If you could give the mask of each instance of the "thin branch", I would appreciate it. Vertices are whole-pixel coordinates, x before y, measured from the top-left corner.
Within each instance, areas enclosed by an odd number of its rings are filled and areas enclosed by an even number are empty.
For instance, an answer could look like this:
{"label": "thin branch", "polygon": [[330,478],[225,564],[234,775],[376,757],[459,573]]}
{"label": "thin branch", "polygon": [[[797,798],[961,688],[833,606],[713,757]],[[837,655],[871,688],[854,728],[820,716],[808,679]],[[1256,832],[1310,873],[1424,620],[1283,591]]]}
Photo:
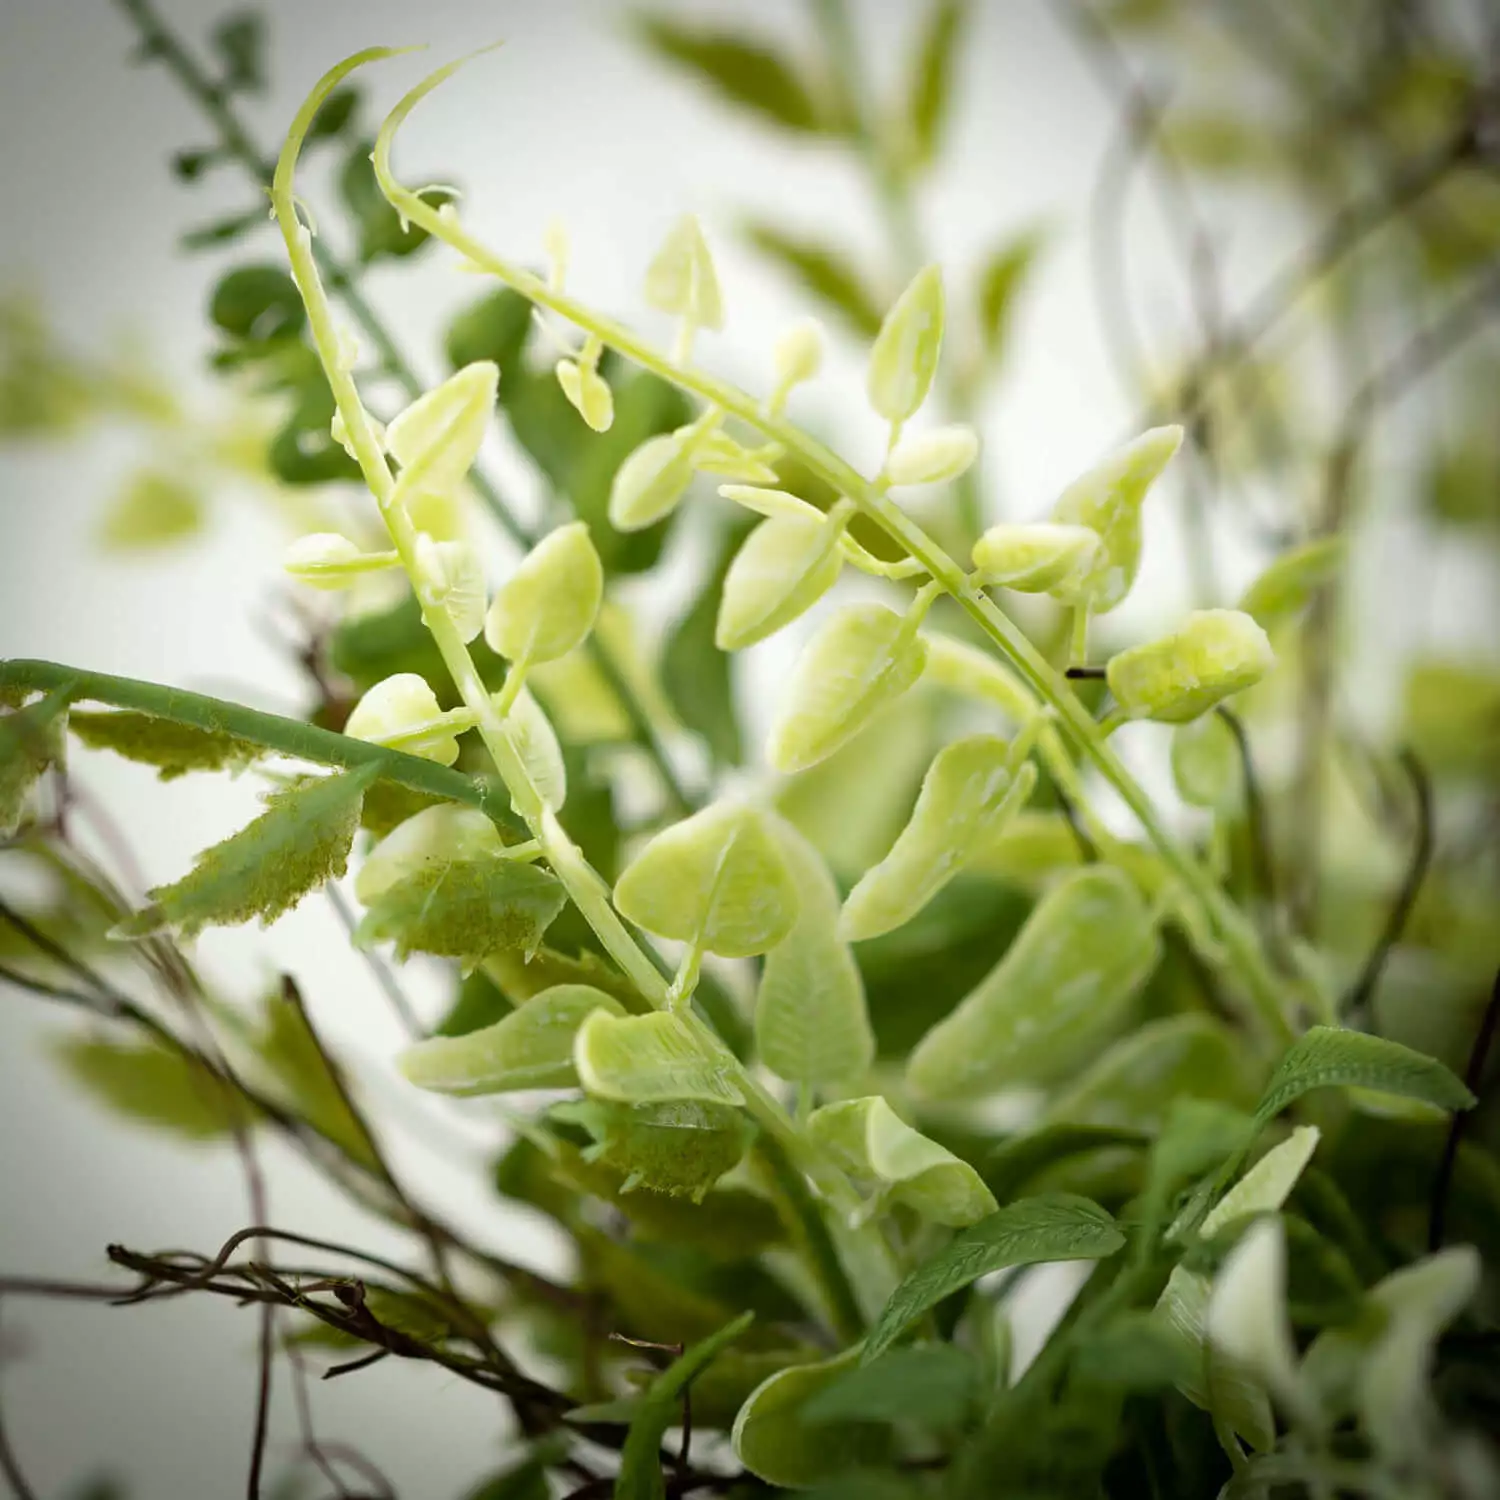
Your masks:
{"label": "thin branch", "polygon": [[[427,1033],[391,967],[375,949],[367,945],[358,945],[367,966],[407,1034],[413,1040],[421,1040]],[[352,942],[357,925],[354,913],[337,881],[331,879],[324,887],[324,893]]]}
{"label": "thin branch", "polygon": [[[1276,917],[1278,888],[1267,807],[1256,768],[1248,733],[1242,720],[1229,708],[1219,705],[1216,712],[1229,729],[1236,743],[1245,790],[1247,821],[1256,880],[1273,928],[1280,929]],[[1277,949],[1282,948],[1281,935],[1278,929],[1275,933]]]}
{"label": "thin branch", "polygon": [[[1445,1237],[1448,1200],[1461,1140],[1473,1111],[1460,1110],[1453,1114],[1433,1188],[1429,1222],[1428,1247],[1430,1254],[1442,1248]],[[1500,1025],[1500,973],[1497,973],[1490,997],[1469,1055],[1465,1072],[1465,1081],[1472,1095],[1479,1096],[1489,1053]]]}

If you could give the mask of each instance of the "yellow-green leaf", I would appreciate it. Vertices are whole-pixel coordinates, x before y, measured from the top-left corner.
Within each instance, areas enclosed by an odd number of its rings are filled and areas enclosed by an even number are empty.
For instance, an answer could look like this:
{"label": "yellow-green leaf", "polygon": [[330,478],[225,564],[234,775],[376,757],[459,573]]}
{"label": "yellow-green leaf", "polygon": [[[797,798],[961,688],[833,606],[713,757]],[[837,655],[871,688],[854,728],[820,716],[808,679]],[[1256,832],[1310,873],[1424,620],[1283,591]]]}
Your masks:
{"label": "yellow-green leaf", "polygon": [[734,1077],[738,1067],[732,1055],[705,1042],[677,1016],[666,1012],[620,1018],[597,1011],[586,1019],[578,1034],[574,1050],[575,1065],[583,1086],[591,1095],[628,1104],[690,1100],[736,1105],[743,1101]]}
{"label": "yellow-green leaf", "polygon": [[1275,663],[1275,653],[1262,627],[1247,614],[1227,609],[1192,612],[1175,631],[1157,640],[1127,649],[1111,658],[1106,668],[1108,684],[1119,707],[1129,716],[1177,724],[1194,720],[1224,699],[1259,682]]}
{"label": "yellow-green leaf", "polygon": [[873,409],[888,422],[899,423],[909,419],[922,405],[932,385],[940,355],[944,324],[944,297],[941,270],[932,264],[920,271],[885,316],[870,355],[866,389]]}
{"label": "yellow-green leaf", "polygon": [[196,1141],[225,1138],[239,1125],[254,1123],[254,1110],[226,1082],[216,1077],[201,1063],[153,1042],[113,1042],[98,1038],[66,1038],[56,1052],[66,1071],[102,1104],[126,1118]]}
{"label": "yellow-green leaf", "polygon": [[492,361],[480,360],[464,367],[434,389],[423,394],[392,420],[385,436],[385,447],[402,466],[402,489],[405,494],[450,493],[461,484],[478,453],[494,408],[500,371]]}
{"label": "yellow-green leaf", "polygon": [[555,660],[582,644],[592,629],[603,599],[603,569],[585,522],[573,522],[557,528],[536,545],[496,593],[484,621],[485,642],[512,662],[541,663]]}
{"label": "yellow-green leaf", "polygon": [[844,515],[812,518],[795,515],[764,520],[743,543],[725,575],[715,631],[715,643],[721,651],[737,651],[763,640],[803,614],[835,584],[843,567],[840,546],[846,522]]}
{"label": "yellow-green leaf", "polygon": [[1282,553],[1248,586],[1237,607],[1251,616],[1263,627],[1269,630],[1300,614],[1308,605],[1321,587],[1334,577],[1342,564],[1346,548],[1342,536],[1327,536],[1293,547]]}
{"label": "yellow-green leaf", "polygon": [[561,1106],[550,1115],[583,1125],[595,1141],[585,1155],[590,1162],[600,1162],[622,1174],[621,1195],[643,1188],[672,1197],[687,1197],[700,1204],[717,1181],[740,1161],[754,1133],[743,1113],[725,1104],[683,1099],[629,1104],[597,1099]]}

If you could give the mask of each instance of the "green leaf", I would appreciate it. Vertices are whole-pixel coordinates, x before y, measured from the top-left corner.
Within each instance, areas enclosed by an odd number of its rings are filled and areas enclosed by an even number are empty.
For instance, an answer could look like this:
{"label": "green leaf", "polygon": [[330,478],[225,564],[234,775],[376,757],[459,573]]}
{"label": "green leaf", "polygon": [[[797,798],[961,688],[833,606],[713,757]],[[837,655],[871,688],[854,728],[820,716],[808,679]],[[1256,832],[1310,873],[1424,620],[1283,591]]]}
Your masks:
{"label": "green leaf", "polygon": [[1237,607],[1250,615],[1264,628],[1270,630],[1294,618],[1304,610],[1324,585],[1336,575],[1343,563],[1346,550],[1345,538],[1338,536],[1327,536],[1293,547],[1282,553],[1248,586]]}
{"label": "green leaf", "polygon": [[597,1013],[588,1018],[580,1030],[575,1047],[575,1064],[584,1087],[593,1096],[628,1103],[689,1100],[738,1105],[743,1099],[734,1078],[738,1066],[730,1053],[713,1050],[676,1015],[660,1012],[649,1015],[619,1018]]}
{"label": "green leaf", "polygon": [[1316,1126],[1296,1127],[1287,1139],[1273,1146],[1214,1206],[1198,1226],[1199,1236],[1210,1239],[1229,1228],[1255,1216],[1280,1209],[1286,1202],[1320,1142],[1320,1132]]}
{"label": "green leaf", "polygon": [[0,716],[0,837],[8,838],[16,832],[25,814],[32,789],[47,770],[62,763],[65,750],[66,711],[69,695],[66,690],[60,690],[31,704]]}
{"label": "green leaf", "polygon": [[801,1411],[801,1421],[808,1426],[834,1422],[910,1422],[939,1427],[957,1427],[966,1420],[980,1394],[980,1372],[973,1354],[954,1344],[930,1344],[889,1351],[873,1362],[851,1369],[816,1394]]}
{"label": "green leaf", "polygon": [[807,85],[793,66],[764,44],[728,31],[685,27],[664,16],[647,16],[639,18],[639,34],[650,49],[695,75],[722,99],[747,109],[767,121],[798,133],[822,133],[829,125]]}
{"label": "green leaf", "polygon": [[444,341],[445,354],[452,369],[456,370],[479,361],[492,361],[502,373],[497,395],[503,405],[508,399],[510,383],[529,378],[520,362],[532,328],[532,306],[523,296],[508,288],[500,288],[469,304],[456,315],[448,325]]}
{"label": "green leaf", "polygon": [[319,141],[330,140],[342,134],[355,122],[361,98],[359,89],[351,85],[335,89],[323,101],[308,128],[303,149]]}
{"label": "green leaf", "polygon": [[534,953],[547,929],[567,901],[563,886],[551,873],[499,853],[427,865],[395,882],[372,899],[357,934],[360,942],[393,940],[402,956],[415,950],[458,959],[470,968],[497,949]]}
{"label": "green leaf", "polygon": [[1257,1107],[1254,1119],[1263,1126],[1299,1097],[1314,1089],[1337,1086],[1358,1088],[1421,1101],[1448,1112],[1471,1109],[1477,1102],[1469,1089],[1442,1063],[1397,1043],[1365,1033],[1325,1026],[1314,1026],[1285,1052]]}
{"label": "green leaf", "polygon": [[1057,1079],[1091,1058],[1120,1029],[1139,990],[1158,963],[1159,946],[1154,919],[1132,882],[1115,867],[1091,866],[1066,877],[1038,903],[1002,959],[953,1012],[927,1033],[909,1059],[906,1078],[913,1089],[929,1098],[973,1097],[1002,1086]]}
{"label": "green leaf", "polygon": [[657,1194],[686,1197],[701,1205],[712,1186],[742,1159],[752,1133],[744,1115],[726,1105],[685,1099],[628,1105],[594,1099],[557,1107],[550,1117],[582,1124],[596,1142],[585,1155],[588,1160],[602,1162],[624,1176],[618,1192],[623,1196],[643,1187]]}
{"label": "green leaf", "polygon": [[295,283],[285,269],[276,265],[259,264],[235,268],[224,275],[213,288],[209,308],[209,318],[215,326],[236,340],[261,343],[299,336],[306,323],[305,307]]}
{"label": "green leaf", "polygon": [[995,1200],[973,1167],[902,1121],[882,1097],[873,1096],[826,1105],[811,1114],[806,1127],[811,1138],[825,1146],[857,1180],[879,1191],[883,1200],[904,1204],[925,1219],[948,1226],[970,1226],[995,1210]]}
{"label": "green leaf", "polygon": [[259,205],[252,209],[210,221],[180,235],[177,243],[182,250],[193,251],[230,243],[256,230],[268,228],[268,219],[263,206]]}
{"label": "green leaf", "polygon": [[1434,775],[1468,778],[1494,784],[1500,764],[1500,674],[1488,663],[1419,659],[1411,664],[1406,678],[1402,719],[1404,737],[1427,769]]}
{"label": "green leaf", "polygon": [[884,311],[879,300],[843,250],[806,237],[787,233],[766,222],[751,220],[744,225],[743,233],[753,247],[785,270],[805,289],[843,319],[851,331],[863,338],[872,339],[879,331]]}
{"label": "green leaf", "polygon": [[222,66],[221,87],[227,92],[259,92],[264,88],[266,79],[266,32],[264,18],[254,10],[229,14],[216,24],[211,34],[213,49]]}
{"label": "green leaf", "polygon": [[1046,242],[1042,230],[1033,227],[1003,241],[987,256],[978,269],[976,291],[979,327],[987,359],[993,368],[1001,361],[1009,345],[1009,337],[1016,305]]}
{"label": "green leaf", "polygon": [[108,750],[128,760],[156,767],[161,781],[169,781],[189,773],[240,769],[266,753],[260,747],[221,731],[212,731],[132,711],[74,712],[69,717],[68,730],[90,749]]}
{"label": "green leaf", "polygon": [[1002,1201],[1014,1198],[1045,1171],[1073,1158],[1116,1149],[1145,1150],[1150,1138],[1142,1131],[1118,1126],[1066,1123],[1050,1123],[1002,1142],[983,1165],[983,1175],[993,1194]]}
{"label": "green leaf", "polygon": [[827,1361],[792,1366],[769,1377],[755,1391],[737,1415],[731,1436],[735,1455],[751,1472],[772,1484],[796,1488],[812,1485],[865,1465],[878,1465],[888,1452],[888,1433],[866,1422],[805,1423],[801,1415],[811,1402],[855,1367],[859,1354],[857,1346]]}
{"label": "green leaf", "polygon": [[142,937],[170,924],[190,938],[209,925],[237,925],[258,917],[264,926],[298,903],[308,892],[344,874],[365,791],[378,775],[375,767],[307,780],[270,796],[267,811],[240,832],[199,854],[189,874],[173,885],[151,889],[152,904],[120,925],[121,936]]}
{"label": "green leaf", "polygon": [[574,957],[544,945],[528,957],[516,950],[505,950],[491,955],[484,968],[513,1006],[520,1006],[555,985],[588,985],[604,991],[620,1002],[626,1010],[643,1011],[649,1007],[628,980],[595,953],[584,951]]}
{"label": "green leaf", "polygon": [[603,598],[603,568],[586,523],[577,520],[554,529],[535,545],[496,592],[485,617],[485,639],[493,649],[511,661],[529,665],[556,660],[581,645],[594,626]]}
{"label": "green leaf", "polygon": [[922,406],[933,382],[939,361],[945,321],[945,299],[940,268],[935,263],[920,270],[886,314],[871,350],[867,373],[867,395],[874,410],[889,423],[904,423]]}
{"label": "green leaf", "polygon": [[[421,608],[414,596],[409,596],[390,609],[345,619],[334,629],[329,642],[329,664],[342,675],[348,677],[361,694],[390,677],[409,672],[424,678],[434,687],[444,708],[452,707],[458,700],[432,636],[422,623]],[[505,662],[479,639],[470,648],[483,684],[492,691],[500,688],[506,673]]]}
{"label": "green leaf", "polygon": [[1069,1195],[1054,1195],[1011,1203],[956,1236],[950,1244],[907,1276],[893,1293],[865,1341],[861,1363],[872,1364],[914,1319],[948,1296],[994,1270],[1047,1262],[1107,1258],[1125,1246],[1125,1237],[1109,1214],[1095,1203]]}
{"label": "green leaf", "polygon": [[767,1067],[788,1081],[825,1086],[860,1077],[873,1061],[874,1045],[861,977],[849,947],[838,936],[839,905],[837,887],[816,849],[788,822],[777,816],[769,821],[797,890],[798,918],[790,933],[766,955],[755,1002],[755,1034],[758,1057]]}
{"label": "green leaf", "polygon": [[818,514],[778,516],[762,521],[743,542],[724,578],[713,642],[722,652],[739,651],[769,637],[805,613],[837,582],[843,567],[841,544],[848,518],[842,506],[838,514],[826,518]]}
{"label": "green leaf", "polygon": [[208,518],[202,494],[178,475],[145,468],[131,476],[112,501],[98,528],[99,543],[109,550],[127,551],[176,544],[200,533]]}
{"label": "green leaf", "polygon": [[137,1122],[166,1130],[190,1140],[208,1141],[230,1136],[238,1124],[254,1123],[254,1111],[240,1096],[198,1061],[153,1042],[118,1043],[98,1038],[65,1038],[56,1049],[64,1069],[96,1099],[115,1112]]}
{"label": "green leaf", "polygon": [[666,1488],[660,1462],[660,1445],[668,1429],[680,1420],[680,1401],[694,1380],[727,1346],[739,1338],[754,1320],[754,1313],[746,1312],[700,1343],[685,1351],[669,1368],[654,1379],[645,1394],[626,1438],[614,1491],[616,1500],[665,1500]]}
{"label": "green leaf", "polygon": [[533,1460],[505,1470],[486,1481],[467,1495],[464,1500],[550,1500],[551,1492],[544,1463]]}
{"label": "green leaf", "polygon": [[797,917],[796,890],[782,854],[758,809],[721,801],[668,828],[651,840],[620,876],[614,891],[615,905],[624,917],[656,935],[693,944],[724,957],[749,957],[763,953],[787,937]]}
{"label": "green leaf", "polygon": [[1136,1392],[1160,1392],[1193,1378],[1194,1365],[1190,1349],[1149,1310],[1132,1310],[1117,1315],[1080,1344],[1073,1362],[1073,1371],[1081,1379]]}
{"label": "green leaf", "polygon": [[932,0],[925,18],[915,66],[909,87],[907,109],[914,162],[921,167],[929,166],[938,152],[944,122],[949,109],[953,74],[963,30],[969,7],[963,0]]}
{"label": "green leaf", "polygon": [[623,1008],[609,994],[585,985],[565,985],[549,989],[490,1026],[458,1037],[432,1037],[407,1048],[398,1058],[398,1068],[411,1083],[436,1092],[460,1095],[484,1095],[535,1089],[576,1087],[578,1081],[572,1058],[575,1036],[584,1019],[596,1009],[623,1016]]}

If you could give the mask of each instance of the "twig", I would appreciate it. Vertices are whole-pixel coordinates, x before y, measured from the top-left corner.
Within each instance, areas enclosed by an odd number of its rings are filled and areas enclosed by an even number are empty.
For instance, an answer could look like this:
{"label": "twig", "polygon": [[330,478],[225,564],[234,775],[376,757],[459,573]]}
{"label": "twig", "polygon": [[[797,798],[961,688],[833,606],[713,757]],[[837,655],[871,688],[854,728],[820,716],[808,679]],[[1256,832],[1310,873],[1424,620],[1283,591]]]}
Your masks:
{"label": "twig", "polygon": [[1245,790],[1247,822],[1256,881],[1266,908],[1275,948],[1285,957],[1283,936],[1277,914],[1278,888],[1267,807],[1256,768],[1247,730],[1239,716],[1221,704],[1215,711],[1229,729],[1236,743]]}
{"label": "twig", "polygon": [[[1429,1253],[1440,1250],[1444,1242],[1448,1200],[1461,1140],[1472,1111],[1459,1110],[1453,1114],[1434,1183],[1429,1221],[1428,1245]],[[1497,973],[1490,997],[1467,1061],[1465,1081],[1471,1093],[1478,1098],[1489,1053],[1500,1023],[1500,973]]]}
{"label": "twig", "polygon": [[8,1433],[4,1418],[3,1402],[0,1402],[0,1476],[4,1477],[15,1500],[38,1500],[37,1492],[31,1487],[22,1470]]}
{"label": "twig", "polygon": [[[359,945],[365,962],[408,1036],[415,1041],[425,1037],[425,1029],[390,966],[378,952],[366,945]],[[355,915],[337,881],[331,880],[324,886],[324,893],[342,925],[352,940],[357,926]]]}

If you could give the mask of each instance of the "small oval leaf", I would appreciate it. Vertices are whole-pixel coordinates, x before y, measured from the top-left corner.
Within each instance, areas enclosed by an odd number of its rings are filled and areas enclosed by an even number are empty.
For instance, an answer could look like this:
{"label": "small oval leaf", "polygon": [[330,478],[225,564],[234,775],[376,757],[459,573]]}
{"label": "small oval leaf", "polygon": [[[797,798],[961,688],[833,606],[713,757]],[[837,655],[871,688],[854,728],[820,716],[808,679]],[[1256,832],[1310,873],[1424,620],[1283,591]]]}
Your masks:
{"label": "small oval leaf", "polygon": [[643,1016],[619,1017],[593,1013],[579,1030],[574,1049],[575,1066],[584,1088],[595,1097],[626,1103],[643,1103],[691,1100],[734,1105],[742,1103],[742,1095],[733,1078],[738,1066],[731,1054],[714,1050],[678,1017],[665,1011]]}
{"label": "small oval leaf", "polygon": [[985,586],[1002,586],[1017,592],[1036,593],[1055,591],[1064,599],[1075,595],[1101,549],[1100,535],[1088,526],[1041,522],[1037,523],[1004,523],[988,528],[973,546],[972,560]]}
{"label": "small oval leaf", "polygon": [[402,488],[409,494],[429,492],[450,493],[461,484],[476,458],[494,408],[499,380],[499,367],[483,359],[462,368],[436,388],[420,396],[391,422],[384,437],[387,450],[402,466]]}
{"label": "small oval leaf", "polygon": [[492,649],[512,662],[543,663],[555,660],[581,645],[592,629],[603,600],[603,566],[584,522],[572,522],[557,528],[537,544],[498,590],[484,620],[485,639]]}
{"label": "small oval leaf", "polygon": [[1226,609],[1192,612],[1176,630],[1158,640],[1127,649],[1111,658],[1106,669],[1108,685],[1120,708],[1131,718],[1148,718],[1177,725],[1195,719],[1226,698],[1259,682],[1275,663],[1275,655],[1265,631],[1247,614]]}
{"label": "small oval leaf", "polygon": [[725,577],[715,631],[715,643],[721,651],[737,651],[763,640],[803,614],[836,583],[842,568],[840,542],[844,529],[842,521],[820,515],[816,519],[794,516],[769,519],[757,526],[739,549]]}
{"label": "small oval leaf", "polygon": [[921,407],[931,387],[939,359],[944,327],[944,294],[940,267],[931,264],[919,271],[886,315],[871,350],[866,388],[872,406],[879,415],[892,424],[906,421]]}

